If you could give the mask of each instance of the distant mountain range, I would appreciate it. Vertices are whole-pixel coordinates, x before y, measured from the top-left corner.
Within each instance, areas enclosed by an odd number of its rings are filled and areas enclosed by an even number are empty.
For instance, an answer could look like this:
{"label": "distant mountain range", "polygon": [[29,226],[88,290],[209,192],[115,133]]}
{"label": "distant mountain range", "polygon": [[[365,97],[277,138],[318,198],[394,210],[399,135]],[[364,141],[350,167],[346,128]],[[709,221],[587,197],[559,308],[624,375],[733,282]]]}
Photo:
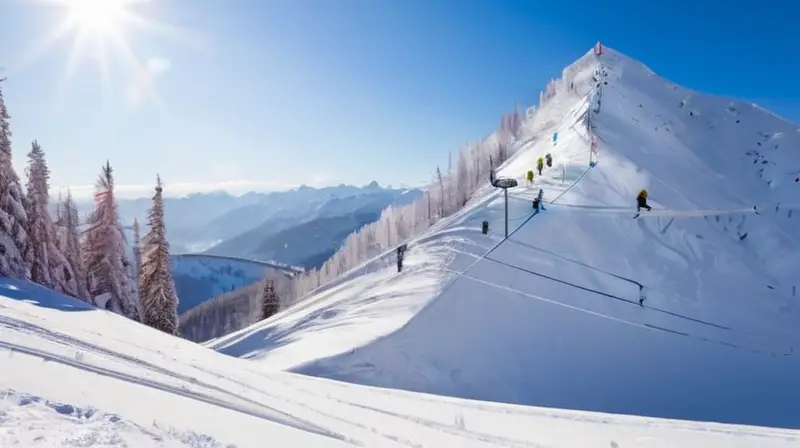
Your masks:
{"label": "distant mountain range", "polygon": [[[375,181],[362,187],[343,185],[320,188],[304,186],[287,191],[261,193],[251,192],[237,197],[224,192],[199,193],[180,198],[165,197],[167,234],[172,254],[199,253],[244,258],[262,261],[272,261],[309,268],[318,266],[337,250],[347,236],[362,226],[378,219],[382,210],[391,205],[404,205],[420,197],[422,190],[401,188],[382,187]],[[148,198],[128,199],[118,199],[118,210],[124,225],[128,226],[138,217],[144,235],[146,214],[153,202]],[[88,215],[93,206],[92,202],[78,202],[78,208],[82,216]]]}
{"label": "distant mountain range", "polygon": [[382,210],[391,205],[402,205],[415,201],[422,193],[418,190],[405,190],[383,189],[374,184],[370,184],[358,194],[352,196],[331,198],[312,210],[304,209],[300,214],[279,213],[261,223],[258,227],[222,242],[203,252],[208,254],[234,256],[260,260],[273,260],[288,264],[301,266],[308,268],[318,267],[337,250],[349,234],[363,226],[378,219]]}

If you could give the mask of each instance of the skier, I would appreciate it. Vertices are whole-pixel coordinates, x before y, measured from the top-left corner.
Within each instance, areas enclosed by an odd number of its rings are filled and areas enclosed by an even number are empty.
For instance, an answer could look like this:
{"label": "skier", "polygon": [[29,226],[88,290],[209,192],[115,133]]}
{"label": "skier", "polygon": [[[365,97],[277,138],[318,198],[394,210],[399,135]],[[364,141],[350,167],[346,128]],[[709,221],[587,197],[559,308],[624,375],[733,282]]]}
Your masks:
{"label": "skier", "polygon": [[642,189],[637,196],[636,201],[637,199],[637,213],[636,217],[638,217],[640,212],[643,208],[650,212],[651,208],[647,203],[648,193],[646,189]]}
{"label": "skier", "polygon": [[537,168],[539,176],[541,176],[544,163],[543,158],[539,157],[537,161]]}
{"label": "skier", "polygon": [[542,196],[543,198],[543,190],[541,189],[540,188],[537,196],[533,201],[533,207],[535,211],[535,213],[538,213],[540,209],[542,211],[546,210],[543,205]]}
{"label": "skier", "polygon": [[534,172],[531,170],[530,169],[527,173],[526,177],[527,181],[529,184],[533,183],[534,179]]}
{"label": "skier", "polygon": [[407,244],[402,244],[404,245],[399,246],[396,251],[397,253],[397,271],[398,273],[402,271],[404,258],[406,250],[407,250]]}
{"label": "skier", "polygon": [[552,157],[550,153],[547,153],[545,159],[546,157],[546,163],[548,167],[548,168],[552,168]]}

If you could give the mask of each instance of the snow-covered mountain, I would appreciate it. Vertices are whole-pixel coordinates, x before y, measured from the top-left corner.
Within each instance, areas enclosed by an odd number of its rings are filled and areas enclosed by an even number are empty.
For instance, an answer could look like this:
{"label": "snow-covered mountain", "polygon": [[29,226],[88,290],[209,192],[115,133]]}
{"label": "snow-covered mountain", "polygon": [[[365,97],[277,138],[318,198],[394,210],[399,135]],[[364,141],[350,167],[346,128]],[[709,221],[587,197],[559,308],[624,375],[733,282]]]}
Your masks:
{"label": "snow-covered mountain", "polygon": [[[509,190],[509,239],[503,239],[503,195],[489,186],[475,194],[465,209],[410,241],[404,271],[397,274],[392,250],[316,290],[307,301],[256,325],[207,344],[223,353],[251,360],[255,369],[292,371],[359,384],[492,401],[603,412],[793,428],[800,428],[800,326],[800,132],[797,126],[753,105],[690,91],[661,78],[640,63],[608,48],[599,57],[590,51],[550,84],[524,126],[526,141],[497,174],[518,179],[521,186]],[[522,177],[548,152],[555,162],[529,186]],[[647,188],[652,209],[635,220],[637,192]],[[546,209],[534,215],[530,201],[542,189]],[[483,220],[490,224],[489,235],[480,234]]]}
{"label": "snow-covered mountain", "polygon": [[493,446],[626,447],[652,442],[677,446],[707,447],[711,446],[772,448],[797,446],[800,440],[798,431],[608,415],[574,411],[502,405],[362,387],[281,372],[259,372],[247,361],[234,359],[60,295],[35,284],[4,279],[0,283],[0,447],[35,448],[57,446],[102,446],[214,448],[257,448],[266,444],[291,447],[445,447],[484,448]]}
{"label": "snow-covered mountain", "polygon": [[361,227],[378,219],[382,210],[390,206],[401,206],[417,200],[421,195],[420,190],[382,188],[375,181],[365,187],[359,194],[343,197],[332,197],[322,203],[307,203],[306,209],[301,213],[290,214],[284,212],[276,213],[257,227],[218,244],[203,253],[263,260],[274,260],[287,264],[313,268],[320,265],[337,251],[347,236]]}
{"label": "snow-covered mountain", "polygon": [[[651,446],[770,448],[800,446],[800,430],[667,420],[657,416],[800,428],[800,361],[793,349],[798,341],[796,295],[798,234],[795,177],[800,166],[794,126],[748,105],[733,103],[738,117],[724,115],[729,102],[693,93],[691,115],[679,103],[690,93],[659,78],[638,63],[608,49],[599,59],[589,54],[567,69],[525,126],[529,140],[497,174],[521,178],[541,154],[552,152],[556,161],[534,184],[510,191],[510,238],[502,239],[502,198],[488,187],[476,193],[464,209],[410,242],[403,273],[396,274],[392,252],[371,260],[316,291],[309,300],[262,323],[209,344],[234,359],[22,281],[0,280],[0,447],[84,446],[259,447],[265,444],[306,447],[626,447]],[[490,400],[541,404],[549,407],[518,406],[368,387],[353,382]],[[647,186],[655,212],[633,220],[633,196]],[[547,209],[533,216],[530,199],[542,187]],[[590,135],[598,138],[599,161],[589,170]],[[625,416],[552,407],[634,413],[647,417]],[[342,382],[278,371],[284,369],[346,380]],[[488,236],[479,232],[482,220],[490,224]]]}
{"label": "snow-covered mountain", "polygon": [[[174,252],[201,252],[222,242],[247,232],[271,221],[284,224],[288,228],[313,218],[319,209],[325,207],[328,202],[368,194],[387,192],[401,194],[405,189],[384,188],[373,182],[362,187],[341,184],[337,186],[316,188],[303,185],[292,190],[260,193],[252,192],[239,196],[234,196],[222,191],[191,194],[185,197],[165,197],[165,203],[168,237]],[[136,217],[143,224],[148,210],[152,205],[152,200],[148,198],[128,199],[122,198],[117,201],[122,224],[129,226]],[[79,211],[83,217],[93,209],[93,202],[78,202]],[[244,256],[237,253],[214,253],[230,256]]]}

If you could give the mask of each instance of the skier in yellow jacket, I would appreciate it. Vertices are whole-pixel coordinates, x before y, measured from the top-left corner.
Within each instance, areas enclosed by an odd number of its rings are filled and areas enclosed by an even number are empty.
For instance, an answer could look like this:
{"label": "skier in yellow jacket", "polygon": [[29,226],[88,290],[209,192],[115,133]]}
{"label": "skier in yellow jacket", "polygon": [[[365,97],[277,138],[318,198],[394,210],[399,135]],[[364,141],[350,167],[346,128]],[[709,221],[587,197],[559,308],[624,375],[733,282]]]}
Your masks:
{"label": "skier in yellow jacket", "polygon": [[651,208],[647,203],[647,201],[648,193],[646,189],[642,189],[637,196],[637,212],[640,212],[643,208],[649,211],[651,210]]}
{"label": "skier in yellow jacket", "polygon": [[544,161],[542,157],[539,157],[537,161],[537,167],[538,173],[541,177],[544,164]]}

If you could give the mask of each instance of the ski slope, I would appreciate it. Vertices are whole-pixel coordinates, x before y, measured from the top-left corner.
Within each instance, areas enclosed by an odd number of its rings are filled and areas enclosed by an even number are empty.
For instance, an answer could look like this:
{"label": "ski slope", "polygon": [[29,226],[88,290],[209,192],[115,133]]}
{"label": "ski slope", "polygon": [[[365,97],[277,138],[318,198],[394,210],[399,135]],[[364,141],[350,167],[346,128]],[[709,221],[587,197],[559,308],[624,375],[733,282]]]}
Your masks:
{"label": "ski slope", "polygon": [[[564,71],[559,90],[525,123],[525,144],[497,173],[520,180],[520,187],[509,191],[510,238],[503,241],[503,197],[489,187],[477,193],[464,210],[410,242],[404,272],[395,273],[393,253],[384,254],[315,292],[306,302],[258,324],[207,344],[220,352],[253,361],[253,367],[266,372],[285,370],[365,385],[491,401],[644,416],[800,429],[800,357],[795,351],[800,338],[797,288],[800,282],[800,133],[798,127],[756,106],[692,92],[657,76],[644,65],[608,48],[599,59],[590,52]],[[552,152],[555,164],[528,186],[523,176],[546,152]],[[646,187],[654,213],[634,219],[636,193]],[[547,210],[533,216],[530,201],[541,187]],[[590,141],[597,141],[598,163],[590,169]],[[490,235],[480,234],[480,222],[490,221]]]}
{"label": "ski slope", "polygon": [[545,446],[582,447],[675,446],[786,447],[800,443],[800,434],[796,431],[705,423],[694,423],[495,404],[364,387],[281,372],[263,373],[248,361],[233,359],[192,343],[156,331],[106,311],[99,310],[30,283],[5,279],[0,282],[0,437],[1,447],[102,446],[223,448],[264,446],[265,441],[275,446],[320,447],[366,446],[371,447],[524,447]]}

